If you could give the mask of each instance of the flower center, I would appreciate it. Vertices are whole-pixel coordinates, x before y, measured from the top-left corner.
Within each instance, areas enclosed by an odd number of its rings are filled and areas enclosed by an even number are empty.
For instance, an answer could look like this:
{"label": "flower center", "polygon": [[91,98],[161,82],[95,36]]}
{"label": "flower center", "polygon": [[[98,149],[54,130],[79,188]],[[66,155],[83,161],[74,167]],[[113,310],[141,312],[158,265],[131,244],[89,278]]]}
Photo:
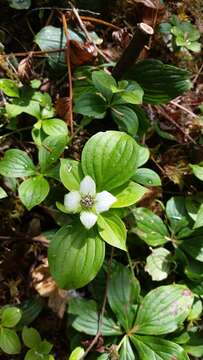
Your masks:
{"label": "flower center", "polygon": [[94,204],[94,200],[92,196],[90,195],[87,195],[83,196],[80,202],[81,206],[85,208],[92,208]]}

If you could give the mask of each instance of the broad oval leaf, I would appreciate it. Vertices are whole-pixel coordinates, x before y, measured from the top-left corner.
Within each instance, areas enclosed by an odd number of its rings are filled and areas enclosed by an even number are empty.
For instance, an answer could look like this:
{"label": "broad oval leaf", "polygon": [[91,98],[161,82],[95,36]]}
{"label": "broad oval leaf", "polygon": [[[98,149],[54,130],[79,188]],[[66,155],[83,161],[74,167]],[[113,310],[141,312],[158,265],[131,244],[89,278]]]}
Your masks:
{"label": "broad oval leaf", "polygon": [[105,244],[94,229],[87,231],[85,229],[78,221],[70,225],[62,227],[55,235],[54,239],[52,240],[48,251],[48,255],[50,270],[53,277],[59,286],[59,287],[67,289],[73,289],[83,287],[95,277],[102,265],[105,253]]}
{"label": "broad oval leaf", "polygon": [[[65,57],[64,52],[58,52],[58,49],[65,48],[66,44],[66,37],[63,28],[54,27],[54,26],[49,25],[44,27],[36,34],[36,35],[34,40],[40,48],[43,51],[52,50],[56,50],[56,52],[48,55],[48,60],[51,67],[59,71],[61,67],[65,69]],[[68,31],[71,40],[76,40],[74,41],[82,42],[82,39],[73,31],[69,29]]]}
{"label": "broad oval leaf", "polygon": [[47,196],[49,192],[50,187],[48,182],[43,176],[39,175],[40,176],[33,177],[23,181],[20,185],[18,190],[20,199],[25,206],[28,210],[32,209],[35,206],[40,204]]}
{"label": "broad oval leaf", "polygon": [[127,233],[125,225],[120,218],[116,215],[108,213],[99,215],[97,222],[99,235],[103,238],[102,239],[112,246],[113,246],[122,250],[126,251],[126,241]]}
{"label": "broad oval leaf", "polygon": [[[77,331],[82,332],[89,335],[96,335],[98,330],[99,320],[99,310],[95,301],[91,300],[87,300],[82,298],[77,297],[77,298],[71,300],[69,304],[68,312],[75,316],[73,320],[72,325]],[[104,315],[102,319],[101,334],[104,336],[121,335],[122,331],[119,325],[114,322],[108,315]]]}
{"label": "broad oval leaf", "polygon": [[112,208],[118,208],[127,207],[132,205],[141,200],[148,190],[148,189],[132,181],[129,182],[129,183],[113,190],[112,193],[117,199],[117,200],[112,206]]}
{"label": "broad oval leaf", "polygon": [[169,285],[159,287],[149,292],[144,298],[139,308],[137,316],[134,327],[136,333],[150,335],[161,335],[173,332],[180,326],[187,317],[189,315],[194,298],[192,292],[188,288],[183,285]]}
{"label": "broad oval leaf", "polygon": [[137,160],[137,145],[134,139],[125,133],[117,131],[107,131],[105,132],[99,132],[88,140],[84,147],[82,154],[82,168],[85,175],[90,175],[95,180],[97,187],[97,191],[107,190],[109,191],[126,183],[132,176],[136,168]]}
{"label": "broad oval leaf", "polygon": [[7,354],[13,355],[16,354],[20,353],[21,349],[21,344],[18,336],[14,330],[12,329],[5,328],[1,327],[0,332],[0,349],[1,349]]}
{"label": "broad oval leaf", "polygon": [[170,240],[169,235],[167,227],[165,225],[160,217],[155,214],[150,210],[149,209],[140,207],[141,208],[134,209],[133,212],[137,225],[137,226],[133,231],[144,241],[149,245],[152,246],[157,246],[162,245],[168,241]]}
{"label": "broad oval leaf", "polygon": [[4,93],[8,96],[13,97],[19,97],[19,91],[18,87],[15,82],[9,79],[0,79],[0,88],[3,92]]}
{"label": "broad oval leaf", "polygon": [[146,168],[141,168],[137,169],[132,179],[134,180],[134,181],[146,186],[161,186],[161,180],[158,174],[154,171],[150,169]]}
{"label": "broad oval leaf", "polygon": [[47,135],[53,136],[57,136],[66,135],[68,134],[68,130],[67,125],[63,120],[59,119],[47,119],[42,121],[42,127],[44,131]]}
{"label": "broad oval leaf", "polygon": [[81,164],[79,161],[77,161],[70,159],[61,159],[60,174],[60,178],[64,186],[70,191],[78,190],[80,186],[80,182],[81,182],[84,176],[82,171]]}
{"label": "broad oval leaf", "polygon": [[177,360],[189,360],[188,356],[182,347],[175,343],[164,339],[158,338],[151,336],[136,336],[131,336],[131,340],[135,347],[139,355],[139,359],[142,360]]}
{"label": "broad oval leaf", "polygon": [[151,276],[153,281],[160,281],[167,278],[168,274],[169,274],[172,260],[171,254],[167,249],[163,248],[158,248],[156,249],[152,249],[152,254],[147,257],[146,262],[145,271],[147,271]]}
{"label": "broad oval leaf", "polygon": [[20,309],[16,307],[9,307],[4,309],[1,318],[1,322],[2,326],[10,328],[14,327],[20,320],[22,315]]}
{"label": "broad oval leaf", "polygon": [[63,152],[67,144],[68,139],[67,135],[53,136],[53,135],[45,138],[45,140],[43,141],[41,146],[39,146],[39,154],[38,154],[41,171],[42,173],[46,173],[47,170],[58,160],[60,156]]}
{"label": "broad oval leaf", "polygon": [[183,69],[170,65],[163,64],[161,61],[153,59],[146,59],[139,62],[132,67],[127,73],[127,77],[138,82],[144,90],[144,103],[157,104],[167,103],[174,98],[180,95],[191,88],[191,83],[189,79],[189,75],[187,71]]}
{"label": "broad oval leaf", "polygon": [[92,80],[94,85],[98,91],[102,93],[103,96],[109,100],[111,99],[112,95],[112,88],[117,86],[115,79],[109,74],[108,75],[105,71],[99,70],[101,71],[94,71],[92,74]]}
{"label": "broad oval leaf", "polygon": [[7,177],[19,177],[30,176],[35,175],[36,170],[31,158],[27,155],[27,153],[21,150],[17,149],[11,149],[6,151],[3,160],[0,161],[0,174]]}
{"label": "broad oval leaf", "polygon": [[41,341],[41,337],[38,331],[34,328],[29,328],[25,326],[23,329],[22,334],[22,338],[25,345],[29,348],[34,348],[38,346]]}
{"label": "broad oval leaf", "polygon": [[85,93],[80,96],[76,101],[74,108],[74,112],[90,117],[92,117],[100,119],[104,117],[107,109],[107,104],[103,97],[97,94],[89,93]]}
{"label": "broad oval leaf", "polygon": [[85,353],[84,348],[80,347],[76,347],[71,353],[69,359],[70,360],[80,360],[84,354]]}
{"label": "broad oval leaf", "polygon": [[115,106],[111,107],[111,112],[113,119],[116,123],[120,131],[124,131],[131,135],[131,136],[135,136],[137,133],[139,125],[138,118],[136,112],[132,109],[126,105],[113,105]]}
{"label": "broad oval leaf", "polygon": [[[137,145],[137,166],[138,168],[144,164],[148,161],[150,156],[150,152],[148,148],[144,146],[142,146],[138,144]],[[136,169],[135,170],[136,172]]]}
{"label": "broad oval leaf", "polygon": [[135,310],[133,306],[138,302],[139,295],[140,291],[140,286],[138,281],[136,277],[132,275],[131,271],[123,265],[117,262],[115,269],[112,274],[110,278],[108,289],[108,294],[107,294],[110,307],[116,315],[119,321],[126,331],[130,330],[134,322],[135,318]]}
{"label": "broad oval leaf", "polygon": [[195,259],[201,262],[203,262],[203,231],[200,227],[200,229],[195,230],[191,235],[186,238],[182,239],[180,246],[186,253]]}

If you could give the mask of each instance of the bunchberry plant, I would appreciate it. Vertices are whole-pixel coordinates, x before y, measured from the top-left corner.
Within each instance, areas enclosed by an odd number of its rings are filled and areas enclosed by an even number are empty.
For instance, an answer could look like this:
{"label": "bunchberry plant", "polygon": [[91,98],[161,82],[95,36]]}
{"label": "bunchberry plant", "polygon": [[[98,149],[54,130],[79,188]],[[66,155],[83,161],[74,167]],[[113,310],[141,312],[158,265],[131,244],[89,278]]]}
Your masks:
{"label": "bunchberry plant", "polygon": [[[100,331],[104,339],[102,359],[110,359],[113,354],[117,353],[117,358],[122,360],[127,359],[147,360],[152,359],[169,360],[167,359],[185,360],[189,359],[187,354],[183,347],[177,344],[175,338],[177,332],[182,329],[183,323],[191,313],[192,306],[194,298],[192,293],[185,285],[173,285],[161,286],[149,292],[143,297],[141,296],[139,282],[129,269],[115,261],[109,283],[107,296],[108,300],[108,305],[100,329]],[[68,311],[72,315],[71,322],[72,326],[77,332],[95,336],[98,330],[99,314],[99,306],[94,300],[90,300],[79,297],[71,300]],[[113,337],[113,341],[114,347],[108,347],[108,337]]]}
{"label": "bunchberry plant", "polygon": [[31,328],[25,327],[24,326],[22,333],[22,338],[25,345],[25,346],[29,348],[24,358],[24,360],[40,360],[38,359],[45,360],[54,360],[54,356],[50,355],[53,345],[46,340],[42,340],[40,335],[38,331],[34,328],[30,327]]}
{"label": "bunchberry plant", "polygon": [[[125,251],[127,232],[125,225],[121,218],[122,216],[121,208],[127,208],[140,200],[148,190],[146,188],[132,180],[139,165],[139,157],[140,147],[133,138],[126,134],[118,131],[108,131],[98,133],[89,139],[85,145],[82,152],[81,163],[70,159],[61,159],[60,178],[63,184],[69,191],[65,196],[64,204],[57,203],[58,209],[68,214],[73,212],[72,223],[64,226],[58,231],[50,245],[49,250],[49,264],[52,275],[61,288],[75,288],[80,287],[87,283],[94,278],[103,263],[105,251],[105,243]],[[78,214],[79,215],[82,225],[78,221]]]}
{"label": "bunchberry plant", "polygon": [[21,312],[18,308],[11,306],[13,307],[7,306],[9,307],[4,307],[0,309],[0,349],[7,354],[13,355],[16,354],[20,353],[21,349],[21,345],[20,340],[16,332],[15,327],[19,322],[21,318]]}
{"label": "bunchberry plant", "polygon": [[186,49],[193,52],[200,52],[201,48],[201,44],[198,40],[200,39],[200,33],[194,25],[189,21],[180,21],[177,16],[173,15],[169,21],[170,22],[163,23],[161,24],[160,29],[160,30],[165,36],[168,35],[168,40],[171,41],[172,49],[173,50],[180,49]]}

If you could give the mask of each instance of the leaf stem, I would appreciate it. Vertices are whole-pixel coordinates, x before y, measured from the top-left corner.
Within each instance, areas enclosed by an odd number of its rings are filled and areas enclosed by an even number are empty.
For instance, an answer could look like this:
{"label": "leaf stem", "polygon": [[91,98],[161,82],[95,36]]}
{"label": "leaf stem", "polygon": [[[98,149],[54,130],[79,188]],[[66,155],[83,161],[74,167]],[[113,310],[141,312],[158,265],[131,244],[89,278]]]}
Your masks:
{"label": "leaf stem", "polygon": [[101,335],[102,326],[104,313],[105,311],[107,300],[108,287],[111,273],[112,262],[113,256],[114,248],[112,247],[111,253],[108,265],[108,270],[109,270],[106,277],[106,283],[104,295],[103,302],[100,314],[99,313],[98,323],[98,327],[97,332],[94,338],[87,349],[86,350],[82,357],[79,359],[82,360],[86,357],[98,340]]}

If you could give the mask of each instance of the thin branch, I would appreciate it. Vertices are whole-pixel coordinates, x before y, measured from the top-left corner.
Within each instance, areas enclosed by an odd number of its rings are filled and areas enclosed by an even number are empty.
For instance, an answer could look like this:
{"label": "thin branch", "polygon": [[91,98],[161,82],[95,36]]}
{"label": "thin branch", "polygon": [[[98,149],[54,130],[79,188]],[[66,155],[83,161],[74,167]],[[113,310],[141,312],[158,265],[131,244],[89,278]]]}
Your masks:
{"label": "thin branch", "polygon": [[97,342],[99,338],[101,335],[102,326],[104,313],[105,311],[107,300],[108,287],[111,273],[112,262],[113,256],[114,248],[112,247],[110,259],[109,258],[108,270],[106,280],[106,284],[104,296],[103,302],[100,314],[99,313],[98,325],[98,329],[96,334],[94,338],[87,349],[86,350],[84,354],[80,359],[81,360],[83,360],[88,354]]}
{"label": "thin branch", "polygon": [[97,46],[89,34],[79,14],[77,9],[75,8],[71,2],[69,2],[70,5],[72,9],[72,11],[78,22],[85,35],[87,39],[94,47],[98,54],[99,53],[108,63],[110,60]]}
{"label": "thin branch", "polygon": [[149,42],[150,36],[153,35],[154,31],[152,27],[144,23],[141,23],[137,25],[137,29],[132,39],[127,47],[124,51],[120,59],[117,64],[113,70],[112,75],[118,80],[120,80],[127,69],[129,69],[135,62],[139,57],[140,54],[143,49]]}
{"label": "thin branch", "polygon": [[170,101],[171,104],[179,108],[190,115],[194,118],[198,118],[196,117],[198,116],[191,111],[178,103],[174,101]]}
{"label": "thin branch", "polygon": [[121,27],[118,26],[110,23],[101,19],[96,18],[88,16],[80,16],[81,20],[86,21],[88,21],[94,23],[103,25],[111,28],[115,30],[121,30]]}
{"label": "thin branch", "polygon": [[50,50],[42,51],[40,50],[34,51],[20,52],[7,54],[3,54],[2,53],[1,58],[6,58],[15,56],[18,57],[32,56],[35,57],[44,57],[48,54],[50,53],[65,52],[66,50],[65,48],[61,48],[59,49]]}
{"label": "thin branch", "polygon": [[196,142],[194,140],[189,134],[185,133],[185,132],[179,124],[170,117],[164,109],[160,106],[156,106],[154,107],[158,110],[156,111],[163,116],[170,122],[178,129],[180,130],[180,131],[184,136],[184,138],[188,138],[187,139],[194,144],[196,144]]}

